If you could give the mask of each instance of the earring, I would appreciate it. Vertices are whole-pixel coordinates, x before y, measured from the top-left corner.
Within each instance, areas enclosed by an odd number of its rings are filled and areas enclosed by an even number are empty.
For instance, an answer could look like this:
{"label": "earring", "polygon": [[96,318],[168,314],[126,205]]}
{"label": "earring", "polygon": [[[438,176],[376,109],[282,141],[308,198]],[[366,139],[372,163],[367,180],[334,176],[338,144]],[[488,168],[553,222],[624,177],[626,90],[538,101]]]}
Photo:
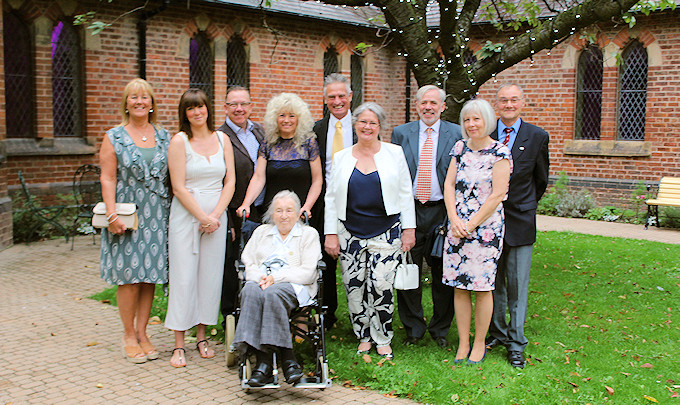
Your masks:
{"label": "earring", "polygon": [[128,109],[125,109],[125,114],[129,114],[129,113]]}
{"label": "earring", "polygon": [[154,111],[155,110],[151,109],[150,108],[149,113],[153,113]]}

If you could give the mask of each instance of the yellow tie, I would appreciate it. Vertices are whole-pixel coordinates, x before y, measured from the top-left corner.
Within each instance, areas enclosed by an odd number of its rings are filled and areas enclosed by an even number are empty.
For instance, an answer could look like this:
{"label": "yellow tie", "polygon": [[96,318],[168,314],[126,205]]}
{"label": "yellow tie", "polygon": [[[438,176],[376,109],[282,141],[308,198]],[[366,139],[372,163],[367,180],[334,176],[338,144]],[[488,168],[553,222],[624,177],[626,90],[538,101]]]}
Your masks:
{"label": "yellow tie", "polygon": [[335,153],[343,149],[343,138],[342,125],[340,121],[337,121],[335,125],[336,129],[333,139],[332,149],[332,153],[331,160]]}

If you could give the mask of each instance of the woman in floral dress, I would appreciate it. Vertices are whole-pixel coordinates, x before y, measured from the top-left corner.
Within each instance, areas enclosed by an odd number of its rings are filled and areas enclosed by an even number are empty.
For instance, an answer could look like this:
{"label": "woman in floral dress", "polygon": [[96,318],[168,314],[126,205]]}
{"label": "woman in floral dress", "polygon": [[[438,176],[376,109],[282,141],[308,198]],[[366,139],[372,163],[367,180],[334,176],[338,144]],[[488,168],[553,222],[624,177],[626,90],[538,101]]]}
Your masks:
{"label": "woman in floral dress", "polygon": [[[451,152],[452,160],[445,182],[444,197],[450,223],[444,255],[443,283],[455,287],[454,302],[459,339],[459,346],[454,362],[459,363],[466,359],[469,364],[480,363],[486,355],[485,340],[493,310],[492,292],[494,288],[497,263],[501,253],[504,230],[504,216],[501,202],[506,199],[512,164],[509,148],[490,137],[496,126],[495,112],[486,100],[477,99],[466,102],[461,111],[461,126],[464,139],[457,142]],[[472,315],[471,291],[475,291],[475,335],[474,344],[470,345],[470,327]]]}

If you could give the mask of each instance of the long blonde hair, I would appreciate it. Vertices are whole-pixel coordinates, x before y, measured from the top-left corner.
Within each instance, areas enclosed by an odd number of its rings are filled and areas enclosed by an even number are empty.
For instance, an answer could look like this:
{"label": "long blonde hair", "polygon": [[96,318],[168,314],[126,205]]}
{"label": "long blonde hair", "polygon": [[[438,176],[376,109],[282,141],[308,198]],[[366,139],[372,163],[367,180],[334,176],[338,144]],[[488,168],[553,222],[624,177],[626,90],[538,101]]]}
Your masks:
{"label": "long blonde hair", "polygon": [[277,118],[280,113],[287,112],[295,114],[298,120],[296,130],[292,140],[297,150],[305,141],[316,136],[312,131],[314,123],[308,104],[303,101],[300,97],[292,93],[282,93],[272,98],[268,103],[264,119],[265,139],[268,144],[272,145],[278,141],[280,137],[278,129]]}

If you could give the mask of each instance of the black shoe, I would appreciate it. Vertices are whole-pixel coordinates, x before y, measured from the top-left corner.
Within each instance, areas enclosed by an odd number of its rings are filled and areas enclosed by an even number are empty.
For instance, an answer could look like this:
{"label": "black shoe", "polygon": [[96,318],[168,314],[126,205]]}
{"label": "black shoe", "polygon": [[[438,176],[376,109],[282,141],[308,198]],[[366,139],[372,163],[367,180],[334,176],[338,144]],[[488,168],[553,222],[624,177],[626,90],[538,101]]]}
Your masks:
{"label": "black shoe", "polygon": [[525,359],[522,351],[508,351],[508,360],[511,366],[518,368],[524,368],[525,366]]}
{"label": "black shoe", "polygon": [[416,345],[420,340],[422,338],[418,338],[413,336],[408,336],[404,339],[403,344],[406,346]]}
{"label": "black shoe", "polygon": [[251,377],[248,381],[247,384],[252,387],[261,387],[265,385],[273,383],[274,380],[273,375],[272,359],[271,354],[259,351],[257,351],[256,355],[258,363],[257,367],[252,371]]}
{"label": "black shoe", "polygon": [[434,339],[436,343],[440,348],[444,349],[448,347],[449,345],[449,344],[448,340],[444,337],[435,337]]}
{"label": "black shoe", "polygon": [[284,360],[282,363],[282,367],[285,379],[287,383],[292,385],[298,382],[303,376],[303,372],[299,364],[294,360]]}
{"label": "black shoe", "polygon": [[303,372],[299,364],[296,359],[294,351],[292,349],[282,348],[280,350],[281,362],[281,366],[285,377],[285,381],[291,385],[297,383],[303,376]]}
{"label": "black shoe", "polygon": [[492,350],[494,347],[501,346],[504,344],[497,338],[493,337],[488,337],[485,341],[487,351],[488,350]]}

